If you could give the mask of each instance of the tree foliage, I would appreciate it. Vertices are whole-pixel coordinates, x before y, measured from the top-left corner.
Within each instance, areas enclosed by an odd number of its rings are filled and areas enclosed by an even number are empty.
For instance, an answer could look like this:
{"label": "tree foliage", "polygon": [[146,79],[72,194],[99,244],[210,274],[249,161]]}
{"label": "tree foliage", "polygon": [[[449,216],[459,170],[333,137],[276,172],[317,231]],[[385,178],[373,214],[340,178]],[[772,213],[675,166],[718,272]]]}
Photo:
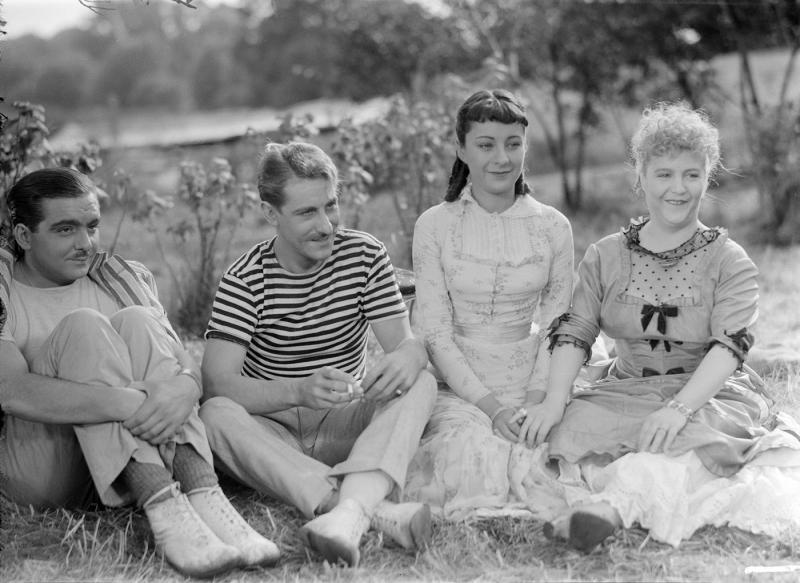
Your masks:
{"label": "tree foliage", "polygon": [[[379,95],[403,94],[412,104],[424,98],[440,106],[442,81],[460,75],[465,94],[477,85],[501,85],[522,93],[560,179],[566,205],[573,210],[582,206],[587,146],[606,122],[620,125],[618,112],[656,100],[684,99],[708,110],[732,98],[719,92],[710,63],[715,56],[737,50],[743,79],[739,100],[746,124],[755,174],[762,192],[775,192],[776,184],[792,183],[774,169],[786,167],[789,155],[765,148],[772,133],[790,131],[797,97],[786,94],[796,58],[800,4],[797,0],[644,2],[640,0],[442,0],[443,9],[433,12],[417,2],[392,0],[243,0],[236,6],[208,6],[177,0],[171,3],[123,3],[95,18],[87,33],[63,32],[47,43],[27,36],[7,43],[4,56],[4,89],[10,100],[28,100],[71,110],[81,104],[106,104],[112,94],[121,107],[202,108],[284,106],[303,100],[347,97],[360,100]],[[791,52],[777,106],[759,91],[749,56],[753,49],[788,46]],[[779,135],[773,144],[790,143],[793,138]]]}

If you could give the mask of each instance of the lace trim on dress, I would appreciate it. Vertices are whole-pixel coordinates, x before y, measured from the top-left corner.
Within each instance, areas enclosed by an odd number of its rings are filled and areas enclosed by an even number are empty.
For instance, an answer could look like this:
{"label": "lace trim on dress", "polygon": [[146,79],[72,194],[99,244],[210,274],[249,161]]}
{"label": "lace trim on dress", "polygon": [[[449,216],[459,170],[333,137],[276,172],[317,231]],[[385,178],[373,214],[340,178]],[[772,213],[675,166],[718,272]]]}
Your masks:
{"label": "lace trim on dress", "polygon": [[592,352],[591,346],[589,344],[582,340],[566,334],[560,334],[551,339],[548,349],[551,353],[555,347],[570,344],[577,347],[585,352],[586,356],[583,362],[583,365],[588,364],[591,358]]}
{"label": "lace trim on dress", "polygon": [[561,323],[569,321],[570,316],[568,313],[564,313],[553,320],[547,330],[547,337],[549,341],[548,350],[551,353],[556,346],[571,344],[581,349],[585,352],[586,356],[583,364],[587,364],[591,358],[592,352],[592,346],[585,341],[569,334],[556,334]]}
{"label": "lace trim on dress", "polygon": [[724,334],[731,339],[732,342],[746,355],[752,346],[755,340],[753,334],[749,332],[746,328],[742,328],[735,332],[729,332],[725,329]]}
{"label": "lace trim on dress", "polygon": [[707,351],[715,346],[719,346],[727,350],[732,355],[736,358],[739,364],[736,369],[738,371],[742,370],[743,361],[740,354],[735,351],[734,349],[718,340],[715,339],[709,342]]}
{"label": "lace trim on dress", "polygon": [[642,254],[650,256],[664,262],[674,262],[712,243],[722,234],[723,230],[719,227],[704,229],[698,229],[691,238],[674,249],[658,252],[653,252],[641,246],[639,235],[643,226],[649,221],[649,217],[641,217],[631,220],[630,224],[621,231],[626,239],[626,247]]}
{"label": "lace trim on dress", "polygon": [[746,357],[755,340],[753,334],[748,332],[746,328],[742,328],[736,332],[730,333],[725,329],[724,333],[740,351],[739,353],[731,347],[720,341],[715,339],[710,342],[707,349],[709,350],[716,345],[718,345],[726,349],[738,360],[739,364],[736,370],[741,370],[744,362],[743,356]]}

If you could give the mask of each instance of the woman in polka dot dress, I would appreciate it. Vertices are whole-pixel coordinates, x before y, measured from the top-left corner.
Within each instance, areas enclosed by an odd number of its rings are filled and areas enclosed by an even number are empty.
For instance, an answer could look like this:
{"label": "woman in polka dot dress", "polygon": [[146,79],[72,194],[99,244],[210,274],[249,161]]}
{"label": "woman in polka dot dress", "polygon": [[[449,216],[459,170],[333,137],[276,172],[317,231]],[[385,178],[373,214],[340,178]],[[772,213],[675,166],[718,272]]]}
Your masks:
{"label": "woman in polka dot dress", "polygon": [[[579,278],[570,310],[554,322],[549,336],[552,355],[547,394],[542,404],[529,408],[521,430],[536,442],[549,441],[550,455],[558,460],[569,510],[545,527],[545,534],[567,540],[575,547],[588,551],[617,529],[637,523],[650,530],[651,537],[676,546],[703,525],[729,525],[778,537],[800,528],[800,427],[791,417],[775,411],[760,378],[743,363],[754,338],[751,332],[757,316],[757,269],[744,250],[721,228],[710,228],[699,221],[699,206],[720,159],[718,133],[703,114],[682,104],[662,104],[646,110],[630,147],[637,174],[637,187],[650,213],[589,247],[579,269]],[[573,381],[600,330],[615,340],[616,356],[604,368],[598,381],[573,393]]]}

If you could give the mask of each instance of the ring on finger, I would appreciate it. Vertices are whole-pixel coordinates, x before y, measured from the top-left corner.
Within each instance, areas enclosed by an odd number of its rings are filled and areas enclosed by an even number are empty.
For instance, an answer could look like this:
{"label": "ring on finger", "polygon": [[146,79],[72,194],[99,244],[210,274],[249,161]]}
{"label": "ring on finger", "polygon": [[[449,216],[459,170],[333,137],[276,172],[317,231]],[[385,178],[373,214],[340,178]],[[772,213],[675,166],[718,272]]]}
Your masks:
{"label": "ring on finger", "polygon": [[397,389],[396,388],[395,393],[397,396],[402,396],[404,394],[402,389]]}

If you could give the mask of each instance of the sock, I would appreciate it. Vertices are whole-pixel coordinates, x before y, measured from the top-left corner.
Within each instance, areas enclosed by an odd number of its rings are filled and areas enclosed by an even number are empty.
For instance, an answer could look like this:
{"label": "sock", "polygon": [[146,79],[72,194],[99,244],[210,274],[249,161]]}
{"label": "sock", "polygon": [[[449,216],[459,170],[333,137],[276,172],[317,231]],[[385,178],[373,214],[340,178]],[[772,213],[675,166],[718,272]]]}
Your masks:
{"label": "sock", "polygon": [[212,466],[204,459],[200,455],[191,445],[184,444],[180,444],[176,446],[173,462],[174,477],[180,482],[182,491],[187,493],[199,488],[206,488],[218,485],[218,478]]}
{"label": "sock", "polygon": [[[173,478],[164,467],[156,464],[138,462],[132,459],[121,472],[120,477],[136,498],[137,506],[141,508],[147,500],[160,490],[164,489],[174,482]],[[171,492],[167,491],[155,502],[163,501],[171,496]]]}

